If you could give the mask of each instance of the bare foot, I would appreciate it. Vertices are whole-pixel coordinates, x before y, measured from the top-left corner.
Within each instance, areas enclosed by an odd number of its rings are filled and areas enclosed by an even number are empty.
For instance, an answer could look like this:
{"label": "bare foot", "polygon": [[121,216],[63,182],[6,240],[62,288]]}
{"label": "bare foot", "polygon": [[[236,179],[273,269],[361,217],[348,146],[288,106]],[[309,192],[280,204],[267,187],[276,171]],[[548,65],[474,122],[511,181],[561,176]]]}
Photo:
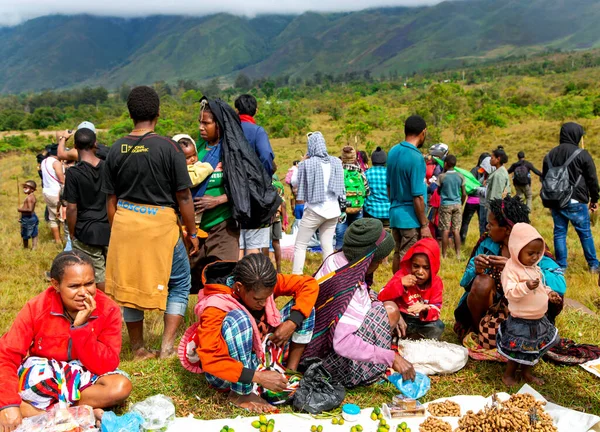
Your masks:
{"label": "bare foot", "polygon": [[545,381],[542,379],[530,373],[532,372],[526,372],[524,371],[522,375],[525,382],[530,383],[536,384],[536,385],[540,386],[545,384]]}
{"label": "bare foot", "polygon": [[177,352],[175,349],[176,348],[172,348],[165,350],[161,350],[159,356],[160,359],[167,359],[176,356]]}
{"label": "bare foot", "polygon": [[138,350],[134,351],[133,360],[135,361],[139,361],[158,358],[157,357],[159,352],[152,350],[148,350],[145,348],[139,348]]}
{"label": "bare foot", "polygon": [[503,375],[502,380],[503,383],[508,387],[512,387],[518,384],[520,382],[519,381],[515,376],[509,375]]}
{"label": "bare foot", "polygon": [[257,395],[253,393],[246,395],[240,395],[231,391],[228,396],[228,400],[233,404],[239,407],[247,410],[251,412],[264,413],[275,412],[277,409],[273,406]]}

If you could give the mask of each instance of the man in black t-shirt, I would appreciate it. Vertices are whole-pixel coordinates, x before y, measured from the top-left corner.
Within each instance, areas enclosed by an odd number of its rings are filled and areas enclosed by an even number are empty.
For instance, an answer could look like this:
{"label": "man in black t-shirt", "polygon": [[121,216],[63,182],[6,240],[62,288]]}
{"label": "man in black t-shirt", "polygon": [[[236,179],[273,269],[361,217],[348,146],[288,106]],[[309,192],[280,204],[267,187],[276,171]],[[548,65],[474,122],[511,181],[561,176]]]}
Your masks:
{"label": "man in black t-shirt", "polygon": [[96,156],[96,134],[88,128],[81,128],[75,133],[74,140],[80,161],[68,170],[65,178],[64,199],[68,202],[66,219],[72,242],[72,247],[89,255],[93,262],[97,287],[104,292],[105,285],[105,272],[106,258],[110,235],[110,230],[106,208],[106,194],[101,191],[101,175],[104,162]]}
{"label": "man in black t-shirt", "polygon": [[116,141],[111,147],[103,171],[102,191],[107,194],[107,211],[111,234],[106,269],[106,292],[121,305],[135,359],[155,358],[155,353],[144,348],[144,310],[164,310],[164,328],[160,355],[164,358],[173,355],[176,332],[186,312],[191,285],[190,266],[186,249],[180,235],[178,220],[179,214],[191,245],[190,255],[197,255],[199,248],[193,202],[190,190],[191,183],[184,155],[178,143],[153,133],[160,113],[159,97],[154,89],[146,86],[133,88],[128,97],[127,105],[135,129],[128,135]]}

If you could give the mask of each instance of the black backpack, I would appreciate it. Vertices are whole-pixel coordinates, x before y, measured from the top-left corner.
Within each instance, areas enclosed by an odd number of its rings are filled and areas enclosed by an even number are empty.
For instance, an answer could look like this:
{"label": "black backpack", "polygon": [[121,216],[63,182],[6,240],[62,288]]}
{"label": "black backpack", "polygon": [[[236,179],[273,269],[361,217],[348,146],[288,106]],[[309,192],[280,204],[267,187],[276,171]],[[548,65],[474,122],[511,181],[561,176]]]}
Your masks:
{"label": "black backpack", "polygon": [[574,190],[581,180],[582,176],[580,174],[574,186],[570,182],[568,167],[583,150],[578,148],[568,159],[564,165],[558,167],[554,167],[551,162],[548,154],[546,160],[548,170],[542,182],[542,188],[540,194],[544,207],[554,209],[566,208],[569,204]]}
{"label": "black backpack", "polygon": [[521,164],[517,166],[514,172],[513,182],[517,185],[522,186],[528,185],[530,180],[529,172],[529,168],[524,164],[526,163],[521,163]]}

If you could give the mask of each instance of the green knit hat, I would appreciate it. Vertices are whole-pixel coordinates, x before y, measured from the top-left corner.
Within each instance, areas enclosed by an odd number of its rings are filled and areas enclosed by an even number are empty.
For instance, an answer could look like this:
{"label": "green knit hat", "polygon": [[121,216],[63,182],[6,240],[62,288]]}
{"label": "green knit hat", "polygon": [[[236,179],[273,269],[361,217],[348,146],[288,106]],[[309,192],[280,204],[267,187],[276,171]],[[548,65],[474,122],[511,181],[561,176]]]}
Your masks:
{"label": "green knit hat", "polygon": [[393,251],[395,243],[390,233],[384,231],[383,224],[379,219],[363,218],[356,221],[349,226],[344,236],[344,241],[342,250],[346,258],[351,262],[365,255],[377,245],[377,248],[373,257],[374,262],[381,261]]}

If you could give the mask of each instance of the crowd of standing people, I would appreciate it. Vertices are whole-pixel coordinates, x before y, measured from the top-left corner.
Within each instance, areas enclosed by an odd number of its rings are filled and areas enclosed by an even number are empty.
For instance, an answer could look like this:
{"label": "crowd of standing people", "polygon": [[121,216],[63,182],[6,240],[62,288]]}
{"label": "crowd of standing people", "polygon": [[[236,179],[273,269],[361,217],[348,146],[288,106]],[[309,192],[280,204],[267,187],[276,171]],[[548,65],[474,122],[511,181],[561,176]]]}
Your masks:
{"label": "crowd of standing people", "polygon": [[[256,386],[279,393],[289,385],[283,374],[262,368],[266,350],[285,350],[288,370],[303,370],[308,359],[318,357],[335,381],[348,388],[375,383],[389,367],[413,380],[416,370],[393,347],[398,338],[439,339],[446,328],[441,318],[444,284],[438,272],[452,242],[458,260],[473,216],[479,217],[479,239],[470,256],[460,283],[466,290],[454,312],[456,333],[509,360],[503,380],[510,387],[518,382],[517,369],[527,382],[542,383],[531,368],[559,340],[555,322],[564,302],[567,261],[566,234],[570,221],[580,238],[591,273],[599,272],[588,212],[596,212],[599,191],[595,165],[589,153],[579,147],[583,136],[582,126],[569,122],[562,127],[559,145],[546,156],[541,173],[519,152],[519,160],[507,170],[508,155],[501,146],[481,156],[472,171],[459,169],[459,161],[442,143],[432,147],[425,158],[421,150],[428,136],[425,119],[414,114],[405,121],[405,140],[386,153],[380,146],[369,156],[347,145],[338,157],[330,154],[322,132],[307,134],[307,152],[280,181],[275,156],[265,130],[256,124],[257,100],[249,94],[238,97],[233,108],[221,100],[200,100],[199,141],[184,133],[170,138],[154,133],[160,114],[160,99],[152,88],[143,86],[132,89],[126,104],[135,128],[101,154],[93,124],[84,121],[75,133],[57,132],[58,155],[45,157],[40,164],[44,198],[53,239],[61,244],[60,221],[65,219],[72,250],[58,254],[49,273],[51,286],[26,304],[0,343],[0,425],[2,431],[11,431],[27,416],[38,414],[61,399],[93,406],[97,414],[125,400],[131,391],[130,377],[118,369],[121,346],[121,322],[125,323],[134,360],[179,356],[184,368],[203,374],[211,387],[228,392],[231,403],[262,413],[275,409],[255,392]],[[531,171],[542,178],[541,200],[552,210],[555,258],[529,219],[532,205]],[[36,184],[32,179],[22,185],[27,198],[19,209],[24,247],[37,245]],[[290,186],[295,238],[291,276],[282,274],[279,241],[288,225],[284,182]],[[145,343],[144,311],[164,311],[164,327],[160,351],[151,350]],[[378,293],[372,290],[375,272],[393,251],[392,277]],[[316,238],[324,260],[315,275],[305,275],[306,252]],[[197,321],[175,346],[176,336],[188,308],[190,293],[199,295],[194,311]],[[291,298],[283,308],[276,307],[276,297]],[[510,173],[518,196],[511,197]],[[274,247],[276,266],[270,260],[270,246]],[[63,161],[78,161],[65,171]],[[73,149],[65,148],[72,137]]]}

